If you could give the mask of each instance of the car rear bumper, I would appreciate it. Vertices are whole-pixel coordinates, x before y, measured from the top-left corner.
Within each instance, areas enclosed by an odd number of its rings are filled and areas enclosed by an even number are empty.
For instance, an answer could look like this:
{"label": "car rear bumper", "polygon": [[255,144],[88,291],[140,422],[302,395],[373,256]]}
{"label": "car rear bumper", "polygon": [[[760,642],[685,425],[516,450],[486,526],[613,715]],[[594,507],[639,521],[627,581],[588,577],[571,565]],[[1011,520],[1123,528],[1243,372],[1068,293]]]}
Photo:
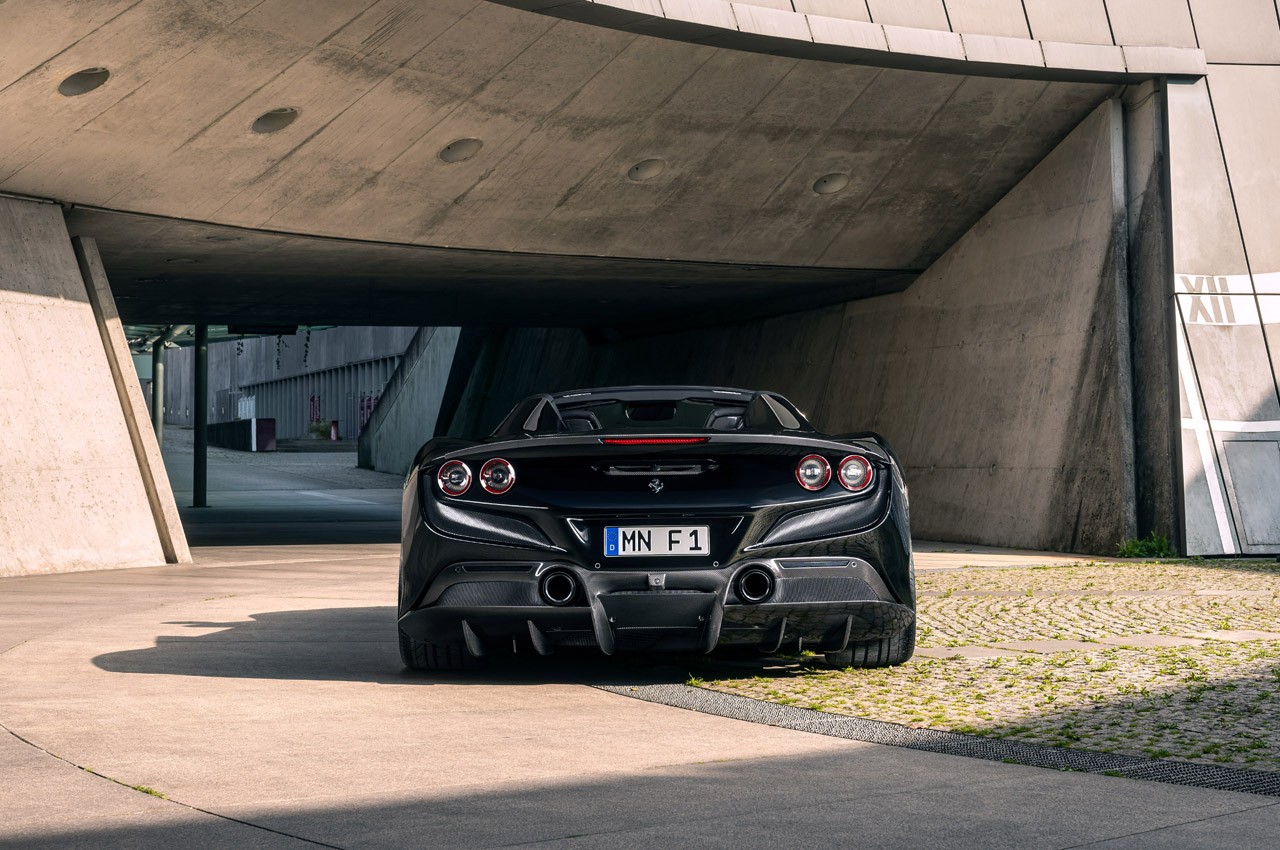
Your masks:
{"label": "car rear bumper", "polygon": [[[627,650],[709,651],[719,645],[747,646],[770,652],[798,638],[807,649],[838,652],[851,642],[888,637],[908,627],[914,621],[914,608],[897,602],[874,567],[855,557],[807,558],[749,558],[724,567],[658,572],[651,570],[600,570],[562,562],[482,562],[453,564],[439,573],[418,607],[400,616],[400,629],[416,639],[439,643],[465,643],[474,656],[490,647],[510,647],[512,639],[546,655],[560,646],[593,646],[608,654]],[[767,598],[752,605],[739,597],[740,579],[749,568],[766,572],[773,583]],[[571,576],[576,589],[568,604],[556,605],[545,600],[540,588],[552,573]]]}

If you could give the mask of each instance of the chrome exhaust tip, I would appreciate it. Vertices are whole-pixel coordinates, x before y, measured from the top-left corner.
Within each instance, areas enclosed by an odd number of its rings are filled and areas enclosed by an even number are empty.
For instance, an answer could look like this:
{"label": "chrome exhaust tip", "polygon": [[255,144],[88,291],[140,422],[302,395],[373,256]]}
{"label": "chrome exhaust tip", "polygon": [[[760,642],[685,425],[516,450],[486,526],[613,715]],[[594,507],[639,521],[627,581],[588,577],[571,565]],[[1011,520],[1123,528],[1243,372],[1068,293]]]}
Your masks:
{"label": "chrome exhaust tip", "polygon": [[571,604],[578,592],[578,580],[572,573],[566,570],[553,570],[546,573],[542,578],[539,584],[540,595],[544,602],[553,606],[562,607]]}

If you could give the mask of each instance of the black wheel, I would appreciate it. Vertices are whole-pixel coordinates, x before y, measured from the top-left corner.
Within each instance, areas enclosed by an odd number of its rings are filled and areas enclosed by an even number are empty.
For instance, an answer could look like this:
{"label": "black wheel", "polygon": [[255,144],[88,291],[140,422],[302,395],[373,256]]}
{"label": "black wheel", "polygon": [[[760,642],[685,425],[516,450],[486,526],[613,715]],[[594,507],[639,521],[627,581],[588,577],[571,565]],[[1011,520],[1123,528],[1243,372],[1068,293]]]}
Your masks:
{"label": "black wheel", "polygon": [[825,661],[828,666],[839,668],[881,668],[899,665],[908,660],[914,653],[916,638],[916,625],[914,621],[903,632],[881,639],[857,642],[851,642],[848,648],[842,651],[825,653]]}
{"label": "black wheel", "polygon": [[399,642],[401,658],[406,667],[415,670],[461,670],[474,668],[477,664],[477,659],[469,653],[464,643],[434,643],[418,640],[399,630]]}

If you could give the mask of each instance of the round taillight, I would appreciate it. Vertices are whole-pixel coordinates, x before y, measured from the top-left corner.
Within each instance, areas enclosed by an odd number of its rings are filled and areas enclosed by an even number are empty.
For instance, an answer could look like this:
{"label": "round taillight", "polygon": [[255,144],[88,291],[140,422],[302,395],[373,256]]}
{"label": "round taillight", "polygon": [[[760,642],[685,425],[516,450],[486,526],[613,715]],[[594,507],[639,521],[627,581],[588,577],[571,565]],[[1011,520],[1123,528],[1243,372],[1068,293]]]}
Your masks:
{"label": "round taillight", "polygon": [[800,485],[809,491],[817,491],[822,489],[829,483],[832,472],[829,462],[824,458],[818,455],[808,455],[801,460],[796,469],[796,478]]}
{"label": "round taillight", "polygon": [[472,477],[470,468],[463,461],[453,460],[442,465],[437,474],[437,483],[442,492],[451,496],[458,496],[466,492],[471,483]]}
{"label": "round taillight", "polygon": [[514,468],[507,460],[496,458],[488,461],[482,466],[480,474],[481,485],[486,492],[496,495],[500,495],[511,489],[516,479]]}
{"label": "round taillight", "polygon": [[873,480],[874,473],[872,465],[866,458],[859,455],[851,455],[841,461],[838,472],[838,480],[845,489],[856,492],[866,489]]}

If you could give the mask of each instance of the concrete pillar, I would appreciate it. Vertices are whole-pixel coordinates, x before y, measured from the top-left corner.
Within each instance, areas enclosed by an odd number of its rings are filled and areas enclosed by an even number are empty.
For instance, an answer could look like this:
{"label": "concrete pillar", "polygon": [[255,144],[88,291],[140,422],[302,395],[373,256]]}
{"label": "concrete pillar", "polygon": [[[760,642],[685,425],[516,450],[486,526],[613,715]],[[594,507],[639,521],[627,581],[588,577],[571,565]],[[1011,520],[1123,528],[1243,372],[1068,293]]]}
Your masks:
{"label": "concrete pillar", "polygon": [[1132,350],[1136,537],[1144,538],[1154,533],[1177,543],[1184,539],[1181,528],[1179,453],[1180,444],[1178,368],[1174,345],[1175,305],[1169,295],[1170,280],[1174,280],[1169,215],[1169,182],[1166,137],[1166,82],[1152,81],[1125,90],[1125,125],[1126,186],[1129,238],[1130,337]]}
{"label": "concrete pillar", "polygon": [[164,365],[165,333],[152,344],[152,404],[151,411],[153,428],[159,445],[163,446],[164,416],[164,405],[165,401],[164,386]]}
{"label": "concrete pillar", "polygon": [[191,556],[160,452],[159,442],[151,440],[151,435],[144,424],[145,407],[138,384],[134,381],[130,355],[123,329],[95,241],[87,237],[74,237],[72,244],[90,302],[94,311],[99,331],[120,402],[126,429],[129,435],[161,548],[168,563],[190,563]]}
{"label": "concrete pillar", "polygon": [[207,452],[209,403],[208,398],[208,325],[200,324],[195,327],[195,341],[193,363],[194,450],[193,469],[193,507],[207,507]]}
{"label": "concrete pillar", "polygon": [[0,365],[0,429],[7,437],[0,444],[0,575],[8,575],[141,566],[191,559],[147,416],[143,394],[134,374],[122,327],[92,240],[80,240],[78,253],[67,233],[61,210],[55,205],[0,197]]}

